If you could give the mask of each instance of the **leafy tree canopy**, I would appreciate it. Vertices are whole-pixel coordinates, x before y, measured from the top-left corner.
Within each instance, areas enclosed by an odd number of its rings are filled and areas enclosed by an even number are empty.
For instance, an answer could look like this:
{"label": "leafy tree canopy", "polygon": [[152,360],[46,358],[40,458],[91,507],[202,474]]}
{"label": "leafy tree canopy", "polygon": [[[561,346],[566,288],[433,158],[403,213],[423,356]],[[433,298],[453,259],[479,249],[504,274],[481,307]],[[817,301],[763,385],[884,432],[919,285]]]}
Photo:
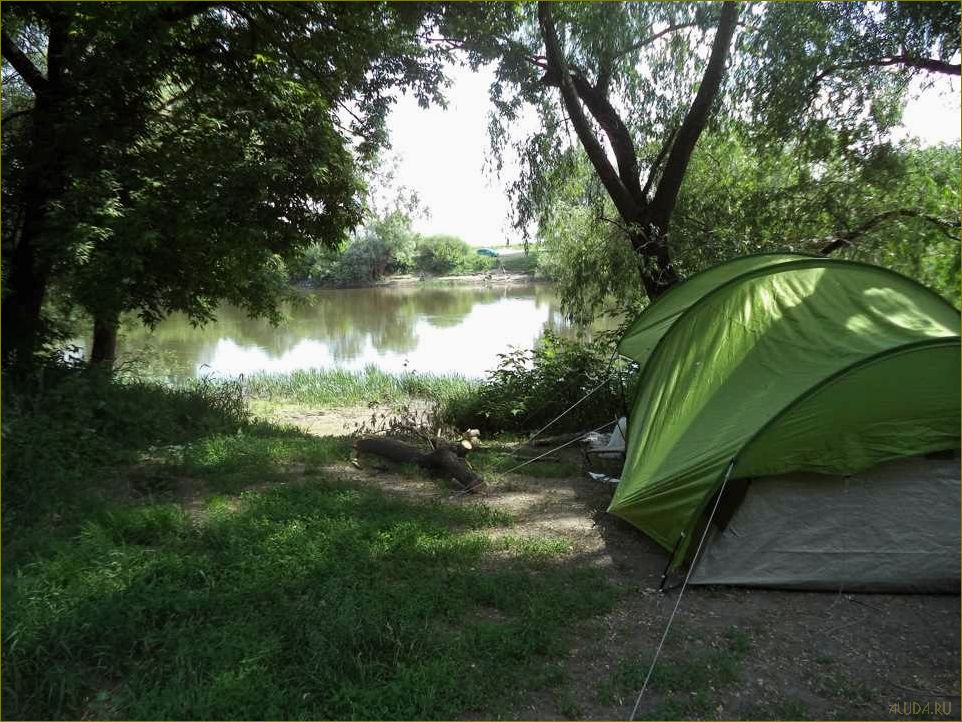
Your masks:
{"label": "leafy tree canopy", "polygon": [[[571,148],[581,146],[639,260],[634,264],[649,296],[656,296],[679,278],[673,259],[672,218],[694,150],[703,130],[737,129],[752,149],[789,144],[796,160],[829,160],[841,155],[870,160],[886,131],[898,124],[909,78],[919,74],[959,74],[959,6],[955,3],[654,3],[560,3],[451,7],[438,31],[437,43],[464,51],[470,64],[496,62],[497,74],[490,93],[496,109],[491,121],[492,148],[497,159],[512,151],[522,159],[522,172],[512,187],[518,228],[525,229],[549,212],[566,183],[580,172]],[[511,135],[525,106],[535,107],[541,123],[535,131],[521,138]]]}
{"label": "leafy tree canopy", "polygon": [[114,319],[121,310],[136,310],[148,324],[177,309],[200,321],[210,318],[217,299],[227,298],[255,313],[273,313],[284,276],[283,263],[306,242],[336,244],[362,219],[363,173],[385,143],[384,120],[398,89],[409,89],[424,103],[440,101],[442,48],[425,46],[418,37],[431,9],[421,6],[375,3],[184,3],[3,3],[4,97],[9,87],[18,104],[4,107],[7,123],[21,123],[17,132],[4,134],[5,212],[3,260],[9,268],[3,320],[5,356],[17,342],[37,334],[40,305],[50,281],[63,282],[92,313]]}
{"label": "leafy tree canopy", "polygon": [[[959,303],[959,148],[951,146],[921,148],[911,143],[879,146],[870,158],[858,160],[843,156],[817,163],[800,164],[793,147],[772,145],[760,153],[742,134],[718,131],[706,134],[695,151],[679,197],[672,227],[674,258],[682,277],[729,258],[759,252],[785,251],[831,253],[886,266],[910,276],[935,289],[953,303]],[[577,170],[556,195],[539,229],[541,266],[557,282],[566,314],[584,323],[604,313],[637,310],[646,300],[637,280],[637,259],[623,229],[612,220],[616,213],[583,155],[576,152],[573,162]]]}

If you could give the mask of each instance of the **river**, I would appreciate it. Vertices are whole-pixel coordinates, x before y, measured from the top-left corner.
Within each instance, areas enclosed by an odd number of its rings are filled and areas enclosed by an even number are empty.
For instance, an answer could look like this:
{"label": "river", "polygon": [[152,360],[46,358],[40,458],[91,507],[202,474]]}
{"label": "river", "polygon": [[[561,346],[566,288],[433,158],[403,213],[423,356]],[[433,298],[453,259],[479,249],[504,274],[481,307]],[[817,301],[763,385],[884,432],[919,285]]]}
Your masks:
{"label": "river", "polygon": [[570,337],[579,332],[564,321],[555,292],[547,283],[526,285],[475,287],[455,286],[409,286],[315,291],[304,296],[304,303],[288,310],[286,320],[275,328],[263,319],[250,319],[241,310],[228,306],[219,309],[217,322],[195,328],[181,314],[170,317],[151,332],[133,319],[123,322],[118,350],[121,362],[134,358],[148,362],[153,373],[173,377],[213,375],[222,377],[261,372],[281,373],[310,368],[362,369],[369,365],[391,372],[414,371],[480,377],[498,364],[498,355],[513,347],[530,348],[547,328]]}

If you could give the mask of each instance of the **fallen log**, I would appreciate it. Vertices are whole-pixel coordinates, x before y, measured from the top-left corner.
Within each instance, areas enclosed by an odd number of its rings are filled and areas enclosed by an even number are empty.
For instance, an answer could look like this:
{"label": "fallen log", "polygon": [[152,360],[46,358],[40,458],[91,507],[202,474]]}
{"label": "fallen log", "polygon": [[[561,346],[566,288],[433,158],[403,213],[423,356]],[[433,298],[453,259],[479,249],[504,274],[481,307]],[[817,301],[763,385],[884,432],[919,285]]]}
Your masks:
{"label": "fallen log", "polygon": [[445,477],[454,479],[465,491],[474,492],[483,484],[483,479],[467,466],[463,458],[470,450],[461,444],[451,444],[440,442],[433,451],[426,453],[409,444],[391,438],[376,437],[359,439],[354,442],[354,447],[358,452],[372,454],[393,461],[403,463],[414,463],[421,467]]}

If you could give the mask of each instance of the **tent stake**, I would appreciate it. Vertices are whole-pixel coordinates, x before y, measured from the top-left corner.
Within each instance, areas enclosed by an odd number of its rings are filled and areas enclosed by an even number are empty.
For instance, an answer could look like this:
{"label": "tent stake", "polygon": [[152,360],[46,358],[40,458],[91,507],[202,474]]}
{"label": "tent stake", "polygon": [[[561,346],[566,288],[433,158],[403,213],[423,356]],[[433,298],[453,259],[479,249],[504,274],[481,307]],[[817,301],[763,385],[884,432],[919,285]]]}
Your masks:
{"label": "tent stake", "polygon": [[667,580],[672,563],[679,547],[684,538],[684,531],[682,531],[672,550],[667,563],[664,569],[658,589],[661,592],[665,592],[664,588]]}

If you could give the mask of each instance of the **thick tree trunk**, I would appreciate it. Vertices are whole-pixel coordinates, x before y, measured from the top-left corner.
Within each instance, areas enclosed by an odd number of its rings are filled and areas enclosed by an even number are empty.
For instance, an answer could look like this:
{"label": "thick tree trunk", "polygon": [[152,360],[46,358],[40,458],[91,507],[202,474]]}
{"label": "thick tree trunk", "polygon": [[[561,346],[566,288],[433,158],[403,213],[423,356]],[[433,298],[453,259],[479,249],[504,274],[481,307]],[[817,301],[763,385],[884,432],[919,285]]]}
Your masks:
{"label": "thick tree trunk", "polygon": [[50,252],[45,249],[44,236],[49,208],[63,187],[63,160],[53,141],[61,111],[58,99],[62,97],[59,86],[49,79],[44,81],[43,92],[37,94],[31,115],[30,152],[21,194],[23,213],[23,222],[8,259],[7,295],[0,311],[0,340],[3,366],[27,363],[39,347],[43,333],[42,308],[53,266]]}
{"label": "thick tree trunk", "polygon": [[27,363],[36,351],[42,336],[42,326],[41,312],[48,282],[49,274],[44,265],[39,263],[34,250],[35,239],[25,230],[20,241],[10,257],[7,284],[8,295],[3,301],[0,316],[0,340],[4,367],[19,363]]}
{"label": "thick tree trunk", "polygon": [[97,315],[94,321],[93,330],[93,339],[90,356],[90,362],[108,369],[112,367],[116,357],[119,321],[119,315],[107,313]]}
{"label": "thick tree trunk", "polygon": [[[629,239],[640,260],[639,273],[647,294],[652,301],[677,283],[679,278],[672,264],[668,240],[669,223],[693,149],[706,125],[720,88],[738,15],[735,2],[723,2],[709,60],[697,93],[680,126],[669,136],[643,188],[639,181],[637,154],[627,127],[606,97],[607,81],[602,76],[594,86],[580,74],[569,69],[553,20],[550,2],[539,2],[538,13],[548,68],[542,83],[560,88],[563,103],[580,142],[619,214],[628,227]],[[616,158],[618,169],[614,168],[589,123],[582,108],[582,102],[605,133]],[[658,180],[652,199],[647,196],[657,175]]]}
{"label": "thick tree trunk", "polygon": [[629,239],[643,266],[640,270],[642,283],[650,300],[654,300],[678,282],[679,277],[672,263],[665,230],[655,225],[645,212],[632,225],[642,230],[629,232]]}

